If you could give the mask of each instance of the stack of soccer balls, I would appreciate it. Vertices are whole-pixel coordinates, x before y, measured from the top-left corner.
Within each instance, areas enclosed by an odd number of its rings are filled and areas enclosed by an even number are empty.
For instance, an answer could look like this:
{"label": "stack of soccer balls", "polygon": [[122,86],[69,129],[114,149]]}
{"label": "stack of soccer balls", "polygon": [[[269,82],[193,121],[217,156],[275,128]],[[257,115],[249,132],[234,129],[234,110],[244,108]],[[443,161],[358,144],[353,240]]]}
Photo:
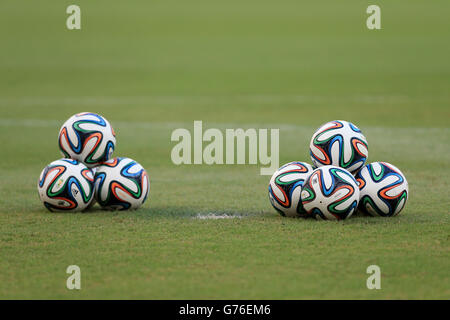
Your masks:
{"label": "stack of soccer balls", "polygon": [[146,200],[149,192],[150,185],[147,173],[141,165],[129,158],[111,158],[116,142],[115,133],[108,121],[98,114],[85,112],[77,114],[68,119],[62,126],[59,133],[59,147],[65,158],[52,162],[42,170],[38,182],[38,190],[40,198],[46,208],[52,211],[81,211],[92,206],[95,199],[102,208],[112,210],[138,209]]}
{"label": "stack of soccer balls", "polygon": [[271,178],[269,185],[269,198],[272,205],[282,216],[299,217],[313,217],[317,219],[334,220],[348,219],[357,210],[369,215],[386,217],[395,216],[404,208],[408,197],[408,183],[402,172],[393,165],[385,162],[375,162],[365,165],[368,155],[368,147],[367,140],[359,129],[351,123],[346,121],[331,121],[320,127],[313,135],[310,145],[310,153],[313,166],[304,162],[290,162],[278,169]]}

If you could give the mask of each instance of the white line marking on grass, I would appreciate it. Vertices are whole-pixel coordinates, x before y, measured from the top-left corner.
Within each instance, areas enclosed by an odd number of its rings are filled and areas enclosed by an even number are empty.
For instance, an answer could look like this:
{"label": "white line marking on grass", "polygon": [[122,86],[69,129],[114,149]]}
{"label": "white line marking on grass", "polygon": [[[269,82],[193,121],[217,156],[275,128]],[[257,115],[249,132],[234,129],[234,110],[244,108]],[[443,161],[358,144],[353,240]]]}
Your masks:
{"label": "white line marking on grass", "polygon": [[[221,129],[234,128],[241,128],[245,129],[250,128],[277,128],[281,130],[293,131],[300,130],[311,130],[311,135],[317,127],[313,126],[279,123],[266,123],[262,124],[252,123],[233,123],[205,122],[207,127],[213,127]],[[148,129],[155,130],[165,129],[170,130],[192,124],[191,122],[155,122],[133,121],[111,121],[111,122],[115,129],[120,128]],[[65,120],[24,119],[12,118],[4,118],[0,120],[0,127],[55,127],[59,128],[63,124]],[[382,131],[389,130],[397,132],[434,133],[450,132],[450,128],[444,127],[389,127],[363,126],[363,133],[367,130],[377,130]]]}
{"label": "white line marking on grass", "polygon": [[212,213],[204,214],[200,214],[200,213],[195,216],[194,219],[202,219],[200,220],[209,219],[215,220],[220,219],[236,219],[234,218],[240,219],[243,217],[239,215],[219,214]]}
{"label": "white line marking on grass", "polygon": [[[59,106],[64,105],[89,106],[145,105],[154,104],[175,105],[193,104],[204,105],[225,103],[229,104],[238,102],[245,103],[268,104],[291,103],[300,104],[323,103],[333,102],[371,104],[400,103],[423,102],[425,98],[412,97],[405,95],[355,95],[333,96],[309,95],[298,95],[294,94],[280,95],[248,94],[247,95],[187,96],[94,96],[62,97],[40,96],[32,97],[0,97],[0,106],[4,106],[17,105],[25,107],[42,106]],[[449,97],[433,97],[434,101],[448,102]]]}

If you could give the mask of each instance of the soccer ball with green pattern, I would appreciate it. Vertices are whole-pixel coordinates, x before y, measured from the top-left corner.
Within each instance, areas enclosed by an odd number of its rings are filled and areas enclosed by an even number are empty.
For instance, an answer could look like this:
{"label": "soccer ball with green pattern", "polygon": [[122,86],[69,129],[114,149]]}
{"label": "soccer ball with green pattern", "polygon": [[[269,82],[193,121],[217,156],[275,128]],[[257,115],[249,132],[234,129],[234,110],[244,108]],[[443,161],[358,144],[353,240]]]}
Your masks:
{"label": "soccer ball with green pattern", "polygon": [[350,122],[339,120],[335,120],[322,125],[315,133],[312,138],[310,144],[310,153],[313,164],[317,167],[328,165],[332,165],[340,167],[354,173],[363,166],[368,156],[368,145],[366,139],[359,128]]}
{"label": "soccer ball with green pattern", "polygon": [[118,157],[107,161],[96,167],[95,178],[95,198],[100,205],[105,209],[114,210],[118,210],[137,209],[146,201],[150,187],[149,179],[146,171],[139,163],[129,158],[122,158]]}
{"label": "soccer ball with green pattern", "polygon": [[316,168],[304,183],[302,188],[301,197],[302,203],[305,210],[308,214],[317,219],[330,220],[341,220],[349,218],[356,210],[358,205],[360,192],[357,182],[350,172],[342,168],[329,165]]}
{"label": "soccer ball with green pattern", "polygon": [[304,182],[313,170],[312,166],[310,164],[302,162],[291,162],[282,166],[273,174],[269,183],[269,199],[272,205],[282,216],[295,217],[306,217],[306,212],[302,205],[300,198],[301,189]]}
{"label": "soccer ball with green pattern", "polygon": [[89,167],[93,167],[101,163],[110,159],[115,148],[116,140],[114,131],[108,121],[100,115],[94,113],[84,112],[75,115],[68,119],[62,126],[59,133],[59,146],[62,153],[65,157],[77,160]]}
{"label": "soccer ball with green pattern", "polygon": [[387,217],[399,214],[406,204],[408,197],[408,183],[403,173],[398,168],[391,164],[384,162],[374,162],[365,166],[357,173],[356,177],[360,190],[360,199],[359,210],[370,215]]}
{"label": "soccer ball with green pattern", "polygon": [[51,163],[43,169],[40,175],[37,186],[40,199],[48,210],[53,211],[81,211],[89,207],[94,198],[94,176],[92,170],[88,168],[83,164],[76,160],[68,159],[61,159]]}

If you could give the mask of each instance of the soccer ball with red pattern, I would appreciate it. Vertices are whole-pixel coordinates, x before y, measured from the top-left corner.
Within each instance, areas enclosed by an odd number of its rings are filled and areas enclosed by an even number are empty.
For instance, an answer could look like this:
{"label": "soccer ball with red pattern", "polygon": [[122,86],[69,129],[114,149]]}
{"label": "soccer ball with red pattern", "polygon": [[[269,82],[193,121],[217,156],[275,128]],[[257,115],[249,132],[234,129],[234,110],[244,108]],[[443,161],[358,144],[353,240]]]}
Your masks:
{"label": "soccer ball with red pattern", "polygon": [[359,210],[370,215],[388,217],[398,215],[406,204],[408,197],[408,183],[405,176],[398,168],[391,164],[384,162],[374,162],[365,166],[357,173],[356,177],[360,190],[360,199]]}
{"label": "soccer ball with red pattern", "polygon": [[351,173],[345,169],[329,165],[316,168],[304,183],[302,188],[301,199],[304,209],[308,214],[317,219],[330,220],[341,220],[349,218],[356,210],[358,205],[360,191],[358,187],[357,182]]}
{"label": "soccer ball with red pattern", "polygon": [[313,164],[317,167],[328,165],[332,165],[340,167],[354,173],[363,166],[368,156],[368,145],[366,139],[359,128],[350,122],[339,120],[335,120],[322,125],[315,133],[312,138],[310,144],[310,153]]}
{"label": "soccer ball with red pattern", "polygon": [[302,205],[300,198],[301,189],[304,182],[313,170],[312,166],[310,164],[302,162],[290,162],[279,168],[273,175],[269,184],[269,199],[272,205],[282,216],[297,217],[305,217],[306,213]]}
{"label": "soccer ball with red pattern", "polygon": [[114,210],[138,209],[147,199],[150,187],[149,179],[146,171],[139,163],[129,158],[114,158],[103,163],[96,168],[95,177],[95,198],[100,205],[105,209]]}
{"label": "soccer ball with red pattern", "polygon": [[48,210],[53,211],[81,211],[89,207],[94,198],[94,176],[92,170],[88,168],[83,164],[76,160],[68,159],[61,159],[51,163],[43,169],[40,175],[37,186],[40,199]]}
{"label": "soccer ball with red pattern", "polygon": [[97,114],[88,112],[84,112],[75,115],[68,119],[62,126],[59,133],[59,147],[62,153],[65,157],[80,161],[89,167],[93,167],[101,163],[110,159],[115,148],[116,140],[114,131],[108,121],[103,117]]}

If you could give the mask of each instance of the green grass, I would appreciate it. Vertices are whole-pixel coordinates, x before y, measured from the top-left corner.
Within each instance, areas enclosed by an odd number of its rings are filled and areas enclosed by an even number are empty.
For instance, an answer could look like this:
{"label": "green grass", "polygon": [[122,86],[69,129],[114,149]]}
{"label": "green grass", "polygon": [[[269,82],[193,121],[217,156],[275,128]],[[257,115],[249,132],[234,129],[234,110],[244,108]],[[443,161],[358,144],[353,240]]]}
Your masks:
{"label": "green grass", "polygon": [[[33,2],[4,0],[0,4],[0,156],[0,298],[62,298],[241,299],[300,299],[304,298],[385,299],[450,298],[450,196],[450,61],[449,26],[450,6],[447,1],[377,1],[382,11],[382,31],[368,31],[365,25],[367,1],[323,1],[301,5],[300,1],[140,1],[122,2],[78,0],[82,13],[82,31],[67,31],[65,9],[72,1],[45,1]],[[369,161],[390,161],[404,172],[410,185],[410,199],[400,216],[389,219],[357,217],[338,223],[281,218],[272,208],[267,197],[268,176],[260,176],[258,165],[174,166],[170,159],[172,129],[193,127],[193,120],[203,120],[205,128],[280,128],[280,164],[294,160],[309,161],[308,148],[311,135],[320,124],[333,119],[346,119],[359,125],[369,142]],[[116,155],[133,157],[147,169],[151,182],[150,199],[136,212],[111,213],[98,210],[75,214],[49,213],[40,203],[35,186],[43,166],[60,157],[57,142],[58,127],[70,116],[85,110],[102,114],[111,122],[117,134]],[[65,289],[67,265],[80,265],[83,283],[80,292]],[[382,290],[366,289],[366,267],[372,264],[381,266]],[[212,213],[237,215],[237,219],[201,220],[195,217]]]}

